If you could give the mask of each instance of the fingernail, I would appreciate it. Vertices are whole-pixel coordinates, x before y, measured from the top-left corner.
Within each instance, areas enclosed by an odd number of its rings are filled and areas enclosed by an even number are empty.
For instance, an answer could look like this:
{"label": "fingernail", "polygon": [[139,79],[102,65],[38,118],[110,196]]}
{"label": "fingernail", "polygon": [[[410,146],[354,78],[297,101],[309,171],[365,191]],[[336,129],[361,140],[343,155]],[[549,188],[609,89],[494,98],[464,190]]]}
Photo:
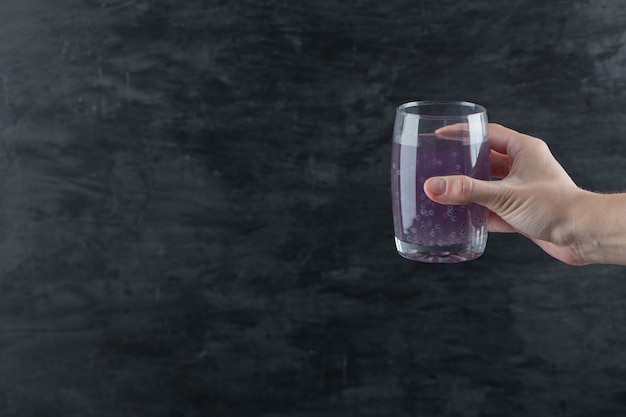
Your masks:
{"label": "fingernail", "polygon": [[432,194],[436,196],[442,195],[446,192],[447,184],[445,179],[441,178],[433,177],[428,180],[427,185],[428,191]]}

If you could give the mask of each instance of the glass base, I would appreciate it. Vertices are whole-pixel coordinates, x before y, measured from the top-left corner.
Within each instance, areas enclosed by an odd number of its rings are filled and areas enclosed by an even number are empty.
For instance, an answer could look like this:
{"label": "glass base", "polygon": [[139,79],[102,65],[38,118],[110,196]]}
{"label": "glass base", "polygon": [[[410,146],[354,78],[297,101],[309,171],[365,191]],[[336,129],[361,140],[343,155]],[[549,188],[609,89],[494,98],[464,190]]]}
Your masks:
{"label": "glass base", "polygon": [[487,235],[486,233],[477,241],[461,244],[457,244],[445,246],[436,246],[420,245],[400,240],[396,236],[395,241],[398,252],[404,258],[416,261],[431,263],[457,263],[476,259],[482,255],[486,245]]}

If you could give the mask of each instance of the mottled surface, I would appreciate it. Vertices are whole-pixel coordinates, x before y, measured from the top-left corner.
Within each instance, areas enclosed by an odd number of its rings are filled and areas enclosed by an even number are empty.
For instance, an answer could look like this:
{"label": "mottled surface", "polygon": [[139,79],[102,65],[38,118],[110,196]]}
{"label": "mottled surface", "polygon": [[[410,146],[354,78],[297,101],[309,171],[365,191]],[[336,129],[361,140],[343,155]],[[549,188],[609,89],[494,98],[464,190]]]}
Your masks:
{"label": "mottled surface", "polygon": [[491,235],[484,257],[459,265],[423,265],[399,258],[393,246],[389,188],[389,156],[394,107],[404,101],[421,98],[467,99],[487,106],[491,120],[543,137],[579,184],[599,191],[626,189],[626,27],[626,9],[621,1],[359,1],[189,1],[1,0],[0,13],[0,416],[274,416],[622,416],[626,411],[626,268],[606,266],[570,267],[553,260],[519,235]]}

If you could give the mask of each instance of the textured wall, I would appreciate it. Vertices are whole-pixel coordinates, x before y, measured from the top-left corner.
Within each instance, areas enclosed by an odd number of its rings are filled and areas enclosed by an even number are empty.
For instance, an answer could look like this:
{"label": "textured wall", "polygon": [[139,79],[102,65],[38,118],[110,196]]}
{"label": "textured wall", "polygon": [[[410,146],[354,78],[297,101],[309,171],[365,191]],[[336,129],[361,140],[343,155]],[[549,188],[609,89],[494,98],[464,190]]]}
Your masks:
{"label": "textured wall", "polygon": [[459,265],[428,265],[402,260],[393,248],[389,182],[390,139],[395,106],[407,100],[443,98],[472,100],[486,106],[491,120],[544,138],[580,186],[601,191],[620,191],[626,185],[626,48],[626,8],[621,1],[371,0],[326,1],[1,0],[0,17],[0,414],[6,416],[449,416],[618,416],[626,413],[626,268],[609,266],[570,267],[550,258],[519,235],[491,235],[484,257]]}

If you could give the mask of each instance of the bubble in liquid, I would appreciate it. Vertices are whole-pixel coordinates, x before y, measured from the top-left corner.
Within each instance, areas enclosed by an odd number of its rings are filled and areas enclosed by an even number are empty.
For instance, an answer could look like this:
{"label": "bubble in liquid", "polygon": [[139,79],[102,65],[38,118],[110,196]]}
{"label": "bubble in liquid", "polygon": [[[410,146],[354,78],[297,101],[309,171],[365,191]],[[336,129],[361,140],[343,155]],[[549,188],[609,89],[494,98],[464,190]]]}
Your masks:
{"label": "bubble in liquid", "polygon": [[433,210],[429,210],[429,212],[428,212],[430,216],[434,215],[434,211]]}
{"label": "bubble in liquid", "polygon": [[396,172],[396,175],[400,176],[401,174],[401,170],[398,169]]}
{"label": "bubble in liquid", "polygon": [[451,221],[456,222],[457,221],[457,217],[456,216],[452,216],[451,219]]}
{"label": "bubble in liquid", "polygon": [[456,164],[455,167],[456,170],[460,170],[460,168],[461,168],[459,164]]}
{"label": "bubble in liquid", "polygon": [[443,246],[444,242],[442,240],[438,240],[437,243],[438,246]]}
{"label": "bubble in liquid", "polygon": [[436,236],[435,235],[435,231],[433,230],[431,230],[430,235],[432,237]]}
{"label": "bubble in liquid", "polygon": [[441,229],[441,225],[439,224],[435,224],[435,229],[440,230]]}
{"label": "bubble in liquid", "polygon": [[456,236],[456,234],[453,230],[450,234],[450,238],[451,236],[452,238]]}
{"label": "bubble in liquid", "polygon": [[412,233],[416,233],[417,231],[418,230],[414,227],[413,226],[410,230]]}

